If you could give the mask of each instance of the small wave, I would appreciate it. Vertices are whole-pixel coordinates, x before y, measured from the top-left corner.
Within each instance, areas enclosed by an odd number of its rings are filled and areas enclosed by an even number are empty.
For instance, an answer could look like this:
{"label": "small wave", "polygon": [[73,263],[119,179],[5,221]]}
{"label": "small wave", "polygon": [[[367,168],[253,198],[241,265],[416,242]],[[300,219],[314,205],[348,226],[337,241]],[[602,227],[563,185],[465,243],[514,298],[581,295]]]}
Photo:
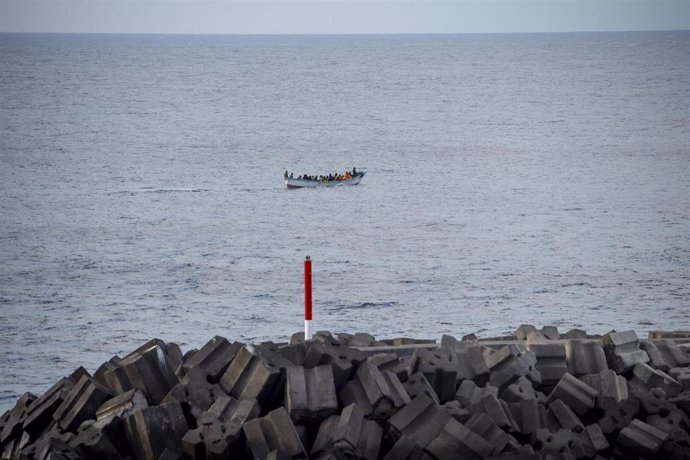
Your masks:
{"label": "small wave", "polygon": [[118,195],[123,194],[132,196],[138,194],[154,193],[155,194],[178,193],[194,193],[209,192],[212,190],[200,188],[151,188],[147,187],[142,189],[132,190],[125,190],[113,192],[108,193],[108,195]]}

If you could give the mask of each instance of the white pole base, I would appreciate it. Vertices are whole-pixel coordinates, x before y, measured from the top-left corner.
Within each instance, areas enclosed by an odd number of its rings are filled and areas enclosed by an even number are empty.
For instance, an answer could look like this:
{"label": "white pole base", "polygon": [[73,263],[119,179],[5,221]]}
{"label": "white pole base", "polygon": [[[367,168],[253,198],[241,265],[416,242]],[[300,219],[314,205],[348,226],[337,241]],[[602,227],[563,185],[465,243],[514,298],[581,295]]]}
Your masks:
{"label": "white pole base", "polygon": [[311,320],[305,320],[304,329],[304,340],[311,340],[312,336],[311,335]]}

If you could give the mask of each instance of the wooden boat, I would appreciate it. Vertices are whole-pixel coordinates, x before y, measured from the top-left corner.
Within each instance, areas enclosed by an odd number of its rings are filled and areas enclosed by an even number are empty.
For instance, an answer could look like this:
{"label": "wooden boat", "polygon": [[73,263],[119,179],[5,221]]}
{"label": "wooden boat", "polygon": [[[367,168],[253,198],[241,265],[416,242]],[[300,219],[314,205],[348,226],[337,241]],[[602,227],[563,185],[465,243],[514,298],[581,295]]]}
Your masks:
{"label": "wooden boat", "polygon": [[327,187],[346,186],[359,184],[366,173],[367,172],[357,172],[357,174],[350,179],[344,180],[316,180],[292,178],[289,177],[284,179],[286,185],[288,189],[308,188]]}

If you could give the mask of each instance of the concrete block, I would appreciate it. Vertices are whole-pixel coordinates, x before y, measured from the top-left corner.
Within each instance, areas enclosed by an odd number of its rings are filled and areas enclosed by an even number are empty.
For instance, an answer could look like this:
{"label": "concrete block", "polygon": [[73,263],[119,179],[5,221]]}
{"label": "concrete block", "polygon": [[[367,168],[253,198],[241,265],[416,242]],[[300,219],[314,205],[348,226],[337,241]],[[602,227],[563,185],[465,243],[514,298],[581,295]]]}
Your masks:
{"label": "concrete block", "polygon": [[96,427],[92,425],[84,429],[80,429],[79,433],[69,441],[69,445],[79,452],[83,458],[98,458],[112,460],[116,460],[123,459],[129,455],[129,451],[125,448],[126,442],[122,420],[116,416],[111,419],[108,424]]}
{"label": "concrete block", "polygon": [[627,426],[634,418],[639,411],[640,403],[636,400],[626,400],[617,405],[607,406],[604,411],[599,417],[597,422],[604,434],[609,435],[618,432]]}
{"label": "concrete block", "polygon": [[584,453],[587,458],[594,458],[597,454],[606,455],[609,453],[610,445],[606,437],[599,426],[596,424],[592,424],[585,427],[583,431],[579,433],[579,437]]}
{"label": "concrete block", "polygon": [[524,436],[529,436],[535,433],[537,429],[546,427],[547,419],[545,406],[534,399],[525,399],[515,403],[508,403],[514,418],[518,426],[518,432]]}
{"label": "concrete block", "polygon": [[286,407],[290,416],[295,423],[317,423],[338,411],[338,404],[332,369],[330,365],[323,365],[308,369],[301,367],[292,367],[287,370],[286,391]]}
{"label": "concrete block", "polygon": [[486,413],[480,413],[482,414],[474,415],[467,420],[464,425],[483,440],[492,446],[492,454],[496,454],[504,450],[512,441],[512,437],[498,426]]}
{"label": "concrete block", "polygon": [[486,364],[490,371],[489,383],[497,387],[502,391],[517,380],[520,376],[525,376],[535,384],[541,384],[541,377],[535,366],[536,364],[536,357],[533,352],[527,351],[521,351],[516,345],[508,345],[490,354],[485,354]]}
{"label": "concrete block", "polygon": [[566,372],[547,399],[547,404],[557,399],[561,399],[565,403],[577,414],[582,417],[586,415],[589,411],[595,407],[596,398],[598,394],[593,388]]}
{"label": "concrete block", "polygon": [[375,419],[386,419],[394,413],[401,407],[410,402],[410,399],[404,387],[397,377],[392,372],[386,371],[381,372],[375,365],[367,361],[362,364],[357,371],[356,375],[361,384],[367,399],[373,410],[371,417]]}
{"label": "concrete block", "polygon": [[[237,456],[246,450],[245,438],[242,428],[243,424],[259,416],[259,408],[255,400],[246,400],[238,401],[228,396],[221,396],[217,402],[221,402],[222,407],[216,407],[214,412],[208,411],[199,418],[197,428],[190,430],[181,438],[181,449],[187,459],[208,459],[218,460],[231,457],[233,455]],[[217,416],[219,413],[223,418]]]}
{"label": "concrete block", "polygon": [[674,379],[669,375],[659,370],[653,368],[645,363],[637,363],[633,369],[633,378],[631,382],[631,385],[639,384],[644,386],[647,390],[651,390],[655,388],[660,388],[666,393],[667,397],[673,397],[677,395],[682,391],[682,387],[679,382]]}
{"label": "concrete block", "polygon": [[350,347],[368,347],[375,346],[377,342],[375,337],[370,334],[366,333],[355,333],[350,339],[348,345]]}
{"label": "concrete block", "polygon": [[157,339],[154,339],[130,354],[120,361],[117,367],[104,372],[103,377],[109,387],[117,394],[121,394],[135,388],[140,389],[146,396],[150,404],[154,405],[159,404],[174,385],[179,382],[174,372],[181,363],[181,353],[178,357],[179,348],[172,347]]}
{"label": "concrete block", "polygon": [[649,362],[649,357],[645,351],[639,348],[639,339],[634,331],[627,331],[623,332],[612,332],[604,336],[602,340],[605,354],[610,368],[619,374],[623,374],[631,370],[636,364]]}
{"label": "concrete block", "polygon": [[586,342],[579,340],[571,340],[565,343],[566,356],[566,360],[568,368],[568,372],[577,377],[588,374],[595,374],[608,369],[608,365],[602,345],[596,342]]}
{"label": "concrete block", "polygon": [[560,339],[560,333],[558,330],[556,326],[544,326],[541,331],[542,335],[548,339],[551,340],[556,340]]}
{"label": "concrete block", "polygon": [[291,458],[303,458],[308,456],[300,438],[285,408],[279,407],[262,418],[254,419],[247,422],[243,425],[243,430],[246,437],[247,446],[255,459],[265,459],[274,451],[278,451],[282,452]]}
{"label": "concrete block", "polygon": [[556,455],[570,454],[572,458],[577,458],[584,457],[584,451],[578,434],[566,429],[562,429],[555,432],[551,432],[545,429],[539,429],[532,438],[531,443],[535,450],[544,458],[549,458],[549,456]]}
{"label": "concrete block", "polygon": [[679,444],[672,441],[667,441],[663,445],[657,457],[663,459],[684,460],[690,460],[690,448]]}
{"label": "concrete block", "polygon": [[668,434],[652,426],[645,423],[638,419],[633,419],[629,426],[623,429],[617,437],[613,453],[618,458],[650,458],[660,451],[663,444],[668,438]]}
{"label": "concrete block", "polygon": [[102,403],[112,396],[111,390],[97,382],[97,381],[89,376],[84,375],[74,386],[54,413],[53,418],[62,429],[66,431],[75,432],[81,423],[86,420],[95,418],[96,411]]}
{"label": "concrete block", "polygon": [[100,383],[105,386],[109,386],[109,384],[106,380],[104,376],[106,372],[114,369],[119,366],[119,363],[123,360],[118,356],[114,356],[108,361],[101,364],[94,374],[93,378]]}
{"label": "concrete block", "polygon": [[668,412],[665,411],[657,414],[647,416],[647,423],[652,426],[668,434],[670,440],[679,443],[690,446],[690,419],[682,410],[679,409]]}
{"label": "concrete block", "polygon": [[437,394],[428,381],[423,373],[418,372],[411,375],[403,385],[410,398],[413,399],[422,394],[423,394],[433,400],[438,404],[440,404]]}
{"label": "concrete block", "polygon": [[690,355],[686,354],[672,339],[665,339],[656,344],[657,348],[661,353],[669,368],[687,368],[690,364]]}
{"label": "concrete block", "polygon": [[540,332],[535,326],[526,324],[521,324],[517,329],[514,335],[517,340],[526,340],[529,334],[532,333],[540,334]]}
{"label": "concrete block", "polygon": [[536,357],[536,362],[535,366],[541,375],[542,385],[548,387],[555,385],[568,370],[566,359],[566,352],[565,345],[560,343],[548,343],[546,344],[537,344],[529,345],[528,349],[534,353]]}
{"label": "concrete block", "polygon": [[162,454],[165,449],[178,450],[181,439],[188,429],[185,417],[180,402],[174,401],[154,407],[149,407],[133,413],[123,418],[123,422],[129,451],[135,460],[155,460]]}
{"label": "concrete block", "polygon": [[570,330],[565,333],[561,334],[560,337],[561,339],[572,340],[588,339],[588,334],[583,330],[575,328]]}
{"label": "concrete block", "polygon": [[43,445],[41,450],[35,452],[34,460],[77,460],[83,457],[75,449],[68,445],[68,443],[61,439],[57,438],[51,438],[48,442]]}
{"label": "concrete block", "polygon": [[546,401],[546,396],[540,391],[535,390],[531,382],[524,376],[522,376],[504,390],[500,395],[501,399],[507,402],[518,402],[527,399],[533,399],[542,403]]}
{"label": "concrete block", "polygon": [[494,395],[487,395],[481,399],[480,404],[483,412],[489,416],[498,427],[507,432],[517,432],[518,428],[517,424],[512,415],[505,401],[499,399]]}
{"label": "concrete block", "polygon": [[37,398],[37,396],[29,392],[25,392],[18,400],[14,407],[4,416],[5,420],[3,428],[0,434],[0,445],[4,444],[8,441],[21,435],[22,426],[28,415],[29,408]]}
{"label": "concrete block", "polygon": [[438,396],[439,401],[444,402],[448,401],[454,398],[458,373],[457,363],[450,349],[446,348],[439,348],[435,350],[420,349],[414,350],[410,364],[410,375],[419,372],[423,373],[430,384]]}
{"label": "concrete block", "polygon": [[238,399],[256,399],[263,409],[271,406],[284,391],[284,376],[279,368],[264,358],[253,353],[257,349],[244,346],[237,354],[221,378],[219,385],[226,393]]}
{"label": "concrete block", "polygon": [[371,362],[381,370],[386,370],[394,373],[401,382],[405,383],[409,376],[406,363],[393,353],[380,353],[369,357],[367,360]]}
{"label": "concrete block", "polygon": [[179,383],[172,388],[162,401],[164,403],[175,401],[182,403],[186,413],[190,413],[192,417],[196,418],[210,407],[219,395],[225,394],[221,388],[215,384],[209,383],[207,371],[199,367],[191,367]]}
{"label": "concrete block", "polygon": [[489,370],[483,355],[483,348],[475,339],[459,341],[453,337],[448,335],[444,335],[441,340],[441,348],[453,351],[455,356],[451,359],[455,362],[458,374],[458,380],[472,380],[480,384],[488,382]]}
{"label": "concrete block", "polygon": [[450,416],[462,423],[465,423],[472,415],[469,410],[461,406],[460,402],[456,400],[453,400],[446,403],[441,406]]}
{"label": "concrete block", "polygon": [[649,357],[648,363],[652,368],[663,371],[665,372],[669,370],[671,366],[669,366],[661,352],[653,342],[649,340],[640,340],[640,349],[644,350]]}
{"label": "concrete block", "polygon": [[217,383],[225,371],[237,354],[243,345],[238,342],[231,343],[226,339],[219,336],[215,336],[208,342],[196,353],[182,363],[182,369],[185,374],[195,367],[203,369],[207,375],[210,383]]}
{"label": "concrete block", "polygon": [[375,422],[364,419],[364,414],[352,403],[345,408],[340,416],[335,415],[330,417],[322,422],[312,449],[311,454],[318,456],[329,453],[334,454],[336,458],[378,458],[382,435],[382,428]]}
{"label": "concrete block", "polygon": [[396,442],[384,458],[384,460],[433,460],[433,458],[429,455],[419,446],[409,439],[403,436]]}
{"label": "concrete block", "polygon": [[36,400],[27,408],[26,417],[23,423],[23,430],[29,433],[35,438],[49,426],[53,420],[53,414],[62,403],[74,386],[75,381],[67,377],[61,379]]}
{"label": "concrete block", "polygon": [[560,399],[555,399],[550,402],[548,406],[550,415],[555,423],[555,426],[549,426],[551,431],[557,431],[560,429],[570,430],[576,432],[581,432],[584,430],[585,426],[575,413]]}
{"label": "concrete block", "polygon": [[182,456],[179,452],[166,448],[163,452],[159,457],[158,460],[183,460]]}
{"label": "concrete block", "polygon": [[460,385],[456,393],[455,398],[457,400],[465,407],[467,407],[479,404],[482,398],[488,395],[492,395],[497,396],[499,391],[498,388],[488,383],[485,387],[480,387],[471,380],[465,380]]}
{"label": "concrete block", "polygon": [[451,419],[450,415],[431,399],[423,395],[420,395],[389,418],[387,422],[388,432],[386,436],[396,442],[401,437],[406,437],[420,447],[425,448],[439,433],[447,421]]}
{"label": "concrete block", "polygon": [[359,379],[356,378],[348,382],[339,390],[339,398],[343,406],[347,406],[351,404],[356,404],[358,408],[362,411],[365,417],[369,418],[373,414],[374,410],[369,400]]}
{"label": "concrete block", "polygon": [[677,407],[684,411],[690,417],[690,392],[684,392],[679,395],[675,397],[668,400]]}
{"label": "concrete block", "polygon": [[123,418],[135,412],[149,407],[148,403],[145,396],[141,390],[137,389],[133,389],[122,394],[109,399],[100,405],[96,411],[96,421],[93,428],[101,428],[107,425],[117,417]]}
{"label": "concrete block", "polygon": [[628,385],[626,379],[622,376],[617,375],[613,370],[605,370],[595,374],[589,374],[581,377],[581,380],[598,392],[596,406],[601,409],[612,406],[616,406],[628,399]]}
{"label": "concrete block", "polygon": [[438,435],[431,441],[426,449],[429,454],[438,459],[457,458],[468,459],[483,459],[494,453],[494,447],[481,437],[459,422],[454,419],[449,419]]}
{"label": "concrete block", "polygon": [[350,379],[353,372],[366,358],[363,353],[355,349],[342,345],[330,345],[316,342],[310,345],[305,356],[303,364],[305,368],[312,368],[320,365],[329,364],[333,369],[335,384],[338,390]]}

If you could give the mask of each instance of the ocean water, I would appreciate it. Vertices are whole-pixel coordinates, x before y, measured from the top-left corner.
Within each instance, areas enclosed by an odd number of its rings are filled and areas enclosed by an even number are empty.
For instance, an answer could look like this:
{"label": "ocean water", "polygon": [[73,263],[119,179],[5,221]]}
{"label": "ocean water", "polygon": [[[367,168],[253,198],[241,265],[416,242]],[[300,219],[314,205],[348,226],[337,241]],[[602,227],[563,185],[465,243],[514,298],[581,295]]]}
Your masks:
{"label": "ocean water", "polygon": [[[302,328],[302,261],[307,254],[313,258],[315,328],[346,332],[365,331],[380,337],[406,336],[440,338],[441,334],[493,336],[513,332],[521,323],[585,329],[596,334],[616,330],[690,329],[690,32],[399,36],[290,36],[0,35],[0,409],[6,409],[24,390],[39,393],[81,364],[91,371],[113,355],[126,353],[152,337],[178,342],[184,350],[199,347],[216,334],[241,341],[283,340]],[[283,172],[323,174],[355,167],[369,172],[358,187],[287,191],[282,181]]]}

